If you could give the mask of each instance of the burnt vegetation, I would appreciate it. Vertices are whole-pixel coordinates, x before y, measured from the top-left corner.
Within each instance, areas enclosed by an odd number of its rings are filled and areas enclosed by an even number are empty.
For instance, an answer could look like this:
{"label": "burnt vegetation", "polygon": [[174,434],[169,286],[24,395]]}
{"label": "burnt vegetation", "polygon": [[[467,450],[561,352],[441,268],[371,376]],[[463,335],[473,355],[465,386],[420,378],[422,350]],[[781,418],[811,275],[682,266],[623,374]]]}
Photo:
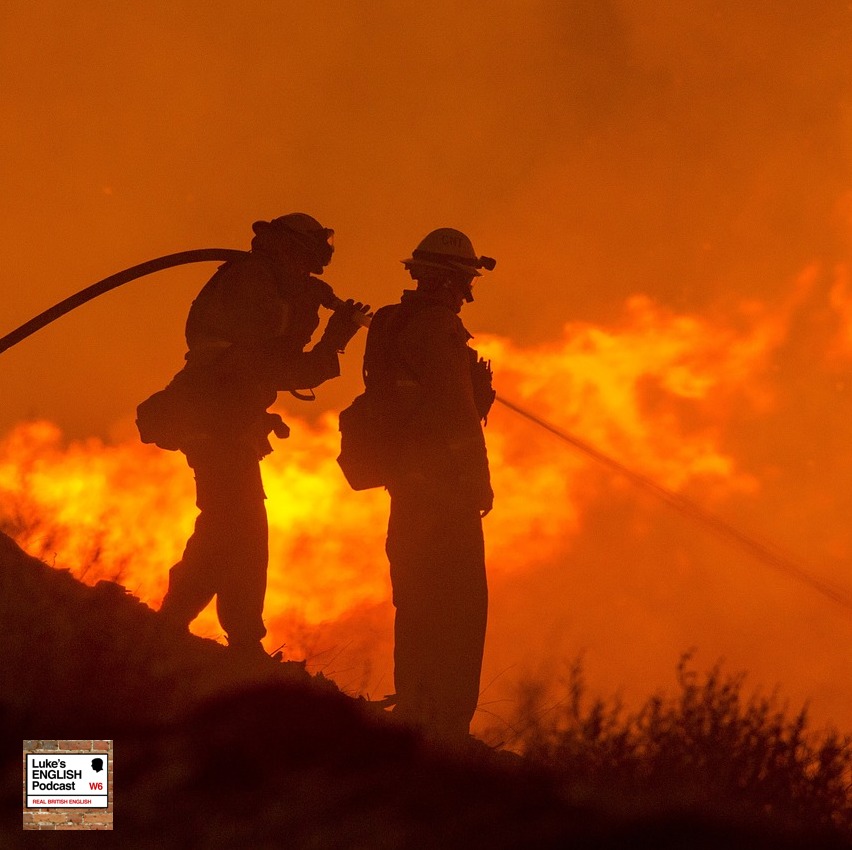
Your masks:
{"label": "burnt vegetation", "polygon": [[744,819],[781,823],[827,835],[852,837],[852,739],[831,729],[815,732],[809,728],[807,708],[791,713],[776,694],[746,696],[745,675],[726,673],[719,664],[703,675],[690,668],[691,654],[684,654],[677,668],[678,690],[672,695],[653,695],[638,710],[628,711],[619,700],[588,697],[580,661],[572,663],[556,691],[537,682],[523,686],[515,720],[516,736],[528,758],[556,774],[573,793],[619,799],[621,806],[645,808],[665,799],[682,806],[724,811]]}
{"label": "burnt vegetation", "polygon": [[[512,753],[474,744],[432,740],[399,725],[379,709],[344,694],[327,678],[309,675],[302,664],[262,660],[247,667],[213,641],[165,633],[156,615],[117,584],[103,581],[91,588],[23,553],[9,537],[0,534],[0,715],[4,728],[0,746],[0,780],[4,789],[0,846],[17,846],[21,835],[21,759],[17,740],[114,739],[115,819],[112,842],[123,847],[378,847],[672,847],[767,848],[852,846],[851,750],[849,740],[833,732],[811,732],[805,711],[790,714],[775,696],[746,698],[743,677],[716,668],[703,675],[691,670],[689,656],[678,667],[678,693],[654,697],[636,711],[587,695],[579,662],[570,667],[556,694],[542,685],[526,687],[518,704]],[[52,836],[51,846],[67,846],[59,836]]]}

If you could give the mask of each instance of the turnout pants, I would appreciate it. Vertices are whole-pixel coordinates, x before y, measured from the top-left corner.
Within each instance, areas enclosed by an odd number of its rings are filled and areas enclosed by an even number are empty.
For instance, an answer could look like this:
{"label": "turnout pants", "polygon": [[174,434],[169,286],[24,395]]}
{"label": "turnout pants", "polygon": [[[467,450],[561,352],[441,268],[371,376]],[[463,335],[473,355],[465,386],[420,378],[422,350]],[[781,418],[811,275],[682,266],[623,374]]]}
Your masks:
{"label": "turnout pants", "polygon": [[195,473],[198,514],[193,533],[186,545],[181,561],[170,569],[169,587],[161,607],[162,614],[176,626],[187,627],[215,596],[219,621],[228,637],[229,645],[238,647],[257,645],[266,632],[262,617],[268,560],[268,529],[259,462],[251,446],[220,444],[187,453],[187,461]]}
{"label": "turnout pants", "polygon": [[397,697],[396,715],[450,734],[467,734],[478,700],[487,615],[487,591],[482,524],[478,510],[451,493],[431,494],[406,490],[392,492],[387,546],[396,615],[395,620],[394,677]]}

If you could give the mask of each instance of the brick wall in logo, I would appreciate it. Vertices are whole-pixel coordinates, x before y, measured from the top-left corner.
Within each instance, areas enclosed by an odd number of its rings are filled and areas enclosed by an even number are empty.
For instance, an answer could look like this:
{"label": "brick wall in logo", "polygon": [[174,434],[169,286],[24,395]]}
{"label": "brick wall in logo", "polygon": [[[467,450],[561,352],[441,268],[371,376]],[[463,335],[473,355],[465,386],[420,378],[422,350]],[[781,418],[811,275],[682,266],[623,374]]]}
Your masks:
{"label": "brick wall in logo", "polygon": [[23,830],[113,830],[113,740],[23,740],[22,770],[23,778]]}

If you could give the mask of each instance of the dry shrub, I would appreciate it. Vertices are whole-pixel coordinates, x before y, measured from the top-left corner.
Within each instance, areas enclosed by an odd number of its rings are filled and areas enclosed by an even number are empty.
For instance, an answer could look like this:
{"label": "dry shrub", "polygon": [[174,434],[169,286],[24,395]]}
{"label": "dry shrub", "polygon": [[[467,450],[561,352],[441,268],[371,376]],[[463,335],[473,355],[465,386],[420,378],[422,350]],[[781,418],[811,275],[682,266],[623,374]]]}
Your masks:
{"label": "dry shrub", "polygon": [[833,730],[814,732],[809,729],[806,707],[791,716],[776,696],[743,695],[745,674],[726,674],[719,663],[703,676],[690,668],[691,653],[684,654],[677,668],[678,689],[673,695],[653,695],[637,711],[628,711],[618,699],[588,698],[580,660],[573,663],[560,683],[555,703],[552,689],[539,685],[525,684],[515,725],[519,750],[557,774],[572,798],[607,794],[630,806],[709,808],[750,819],[767,819],[796,828],[819,830],[852,839],[852,739]]}

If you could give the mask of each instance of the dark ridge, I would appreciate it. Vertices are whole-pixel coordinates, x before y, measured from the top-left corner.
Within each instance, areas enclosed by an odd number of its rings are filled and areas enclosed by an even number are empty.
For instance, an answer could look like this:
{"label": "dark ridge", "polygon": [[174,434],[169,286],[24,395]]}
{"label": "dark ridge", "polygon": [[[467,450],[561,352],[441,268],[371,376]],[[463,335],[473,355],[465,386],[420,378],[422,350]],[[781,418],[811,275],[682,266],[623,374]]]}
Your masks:
{"label": "dark ridge", "polygon": [[21,741],[26,746],[40,740],[114,739],[114,830],[98,837],[99,846],[130,848],[534,848],[538,847],[761,848],[813,847],[813,837],[787,833],[711,812],[683,809],[662,799],[652,810],[634,811],[614,798],[578,799],[542,769],[510,753],[496,753],[475,742],[434,741],[398,725],[377,709],[342,694],[330,680],[306,673],[303,665],[262,659],[248,666],[216,643],[191,636],[176,637],[164,631],[156,614],[118,585],[103,581],[91,588],[25,554],[8,536],[0,534],[0,718],[4,731],[0,745],[0,780],[4,789],[0,846],[85,846],[81,836],[72,831],[44,838],[40,832],[22,831]]}

